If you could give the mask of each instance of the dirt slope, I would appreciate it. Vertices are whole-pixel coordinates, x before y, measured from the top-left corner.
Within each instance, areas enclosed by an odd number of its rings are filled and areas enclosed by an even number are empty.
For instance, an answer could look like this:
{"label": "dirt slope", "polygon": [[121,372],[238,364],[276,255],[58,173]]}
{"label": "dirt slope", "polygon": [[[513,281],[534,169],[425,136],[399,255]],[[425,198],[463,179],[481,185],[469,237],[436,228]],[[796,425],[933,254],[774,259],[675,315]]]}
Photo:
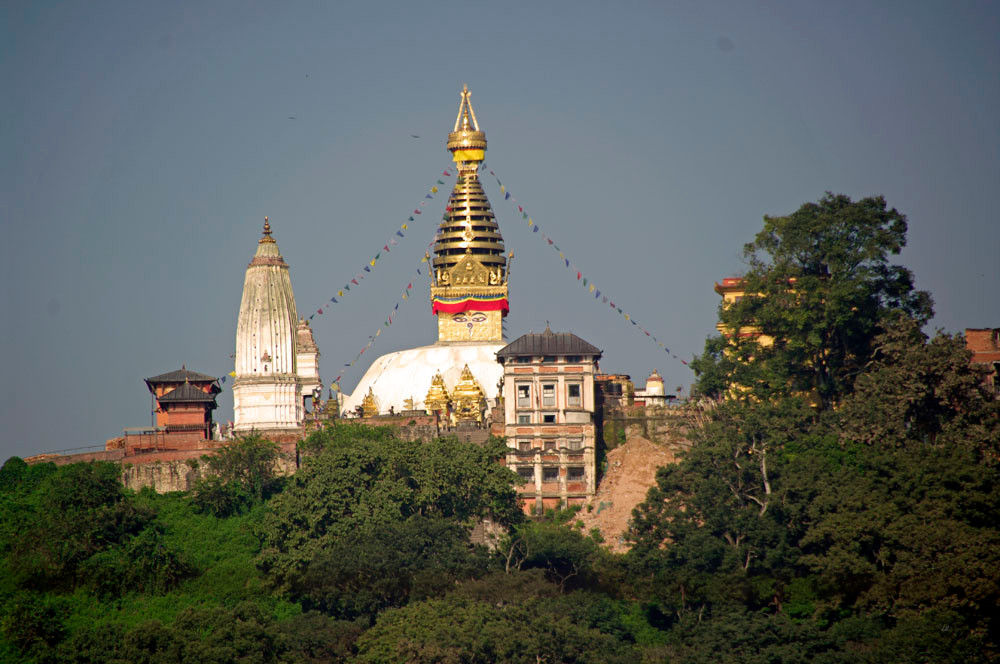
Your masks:
{"label": "dirt slope", "polygon": [[627,550],[622,540],[634,507],[644,500],[648,489],[654,485],[657,468],[675,461],[674,455],[667,449],[644,438],[630,438],[625,444],[607,452],[608,468],[598,487],[597,493],[591,501],[593,509],[589,511],[585,507],[578,516],[584,523],[586,533],[597,527],[602,534],[608,547],[617,552]]}

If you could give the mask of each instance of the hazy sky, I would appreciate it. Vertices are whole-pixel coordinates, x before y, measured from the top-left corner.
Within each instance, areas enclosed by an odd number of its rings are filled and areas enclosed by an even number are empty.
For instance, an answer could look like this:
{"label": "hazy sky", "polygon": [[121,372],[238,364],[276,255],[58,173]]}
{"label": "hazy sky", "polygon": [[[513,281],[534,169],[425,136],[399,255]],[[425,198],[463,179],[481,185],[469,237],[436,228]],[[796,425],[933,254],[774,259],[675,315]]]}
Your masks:
{"label": "hazy sky", "polygon": [[[998,191],[1000,186],[1000,4],[993,2],[529,2],[267,2],[7,2],[0,9],[3,95],[0,134],[0,199],[3,203],[0,458],[99,444],[127,427],[148,425],[150,399],[142,378],[186,366],[219,377],[230,371],[243,278],[267,214],[290,271],[300,313],[309,313],[330,299],[394,234],[450,161],[445,145],[465,82],[490,145],[486,161],[541,228],[601,290],[684,360],[700,352],[715,322],[718,299],[712,282],[741,271],[741,247],[760,229],[763,214],[784,215],[830,191],[858,198],[879,193],[909,218],[909,244],[900,258],[935,299],[934,328],[1000,327]],[[603,370],[629,373],[641,382],[656,367],[671,387],[691,384],[693,373],[586,291],[488,178],[484,181],[508,248],[513,251],[509,337],[535,330],[572,331],[604,350]],[[314,323],[324,381],[334,378],[382,324],[417,267],[446,202],[439,194],[369,278]],[[433,342],[436,332],[424,278],[369,356]],[[232,398],[227,381],[215,419],[232,418]],[[365,360],[344,373],[343,386],[350,391],[368,365]]]}

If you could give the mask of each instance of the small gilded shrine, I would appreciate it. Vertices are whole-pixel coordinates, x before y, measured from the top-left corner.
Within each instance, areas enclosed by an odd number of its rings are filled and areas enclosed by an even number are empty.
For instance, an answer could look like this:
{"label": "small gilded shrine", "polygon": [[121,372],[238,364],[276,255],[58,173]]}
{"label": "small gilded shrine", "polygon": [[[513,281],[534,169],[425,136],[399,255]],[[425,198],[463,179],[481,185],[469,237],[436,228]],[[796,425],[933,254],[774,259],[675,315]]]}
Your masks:
{"label": "small gilded shrine", "polygon": [[482,422],[486,405],[484,392],[473,375],[468,365],[465,365],[461,375],[461,379],[452,392],[452,399],[454,418],[455,422]]}
{"label": "small gilded shrine", "polygon": [[440,372],[437,372],[433,378],[430,387],[424,400],[425,409],[429,415],[437,413],[441,419],[447,418],[449,414],[451,402],[444,380]]}
{"label": "small gilded shrine", "polygon": [[435,239],[430,292],[433,313],[438,317],[438,342],[473,341],[502,341],[502,318],[509,312],[507,276],[508,268],[503,239],[491,208],[478,177],[478,168],[484,158],[487,144],[484,132],[480,130],[466,86],[463,91],[454,129],[448,136],[447,149],[451,152],[458,171],[457,179]]}

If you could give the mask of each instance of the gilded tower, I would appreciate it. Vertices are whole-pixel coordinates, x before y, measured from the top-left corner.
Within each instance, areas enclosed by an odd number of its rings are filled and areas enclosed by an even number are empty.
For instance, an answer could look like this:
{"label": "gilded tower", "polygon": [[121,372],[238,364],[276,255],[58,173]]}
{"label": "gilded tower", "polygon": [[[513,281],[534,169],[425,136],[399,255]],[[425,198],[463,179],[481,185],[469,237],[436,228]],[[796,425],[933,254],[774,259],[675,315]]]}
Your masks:
{"label": "gilded tower", "polygon": [[478,179],[478,168],[484,157],[487,144],[485,134],[479,127],[470,99],[470,92],[464,87],[453,131],[448,136],[447,149],[451,152],[458,171],[457,180],[437,232],[432,262],[431,293],[432,310],[438,319],[438,342],[471,341],[502,341],[502,318],[509,312],[507,274],[508,268],[503,239],[489,202]]}
{"label": "gilded tower", "polygon": [[345,412],[369,414],[418,410],[435,413],[443,420],[482,423],[496,405],[503,369],[496,361],[496,352],[504,347],[502,322],[509,309],[508,294],[509,256],[505,256],[504,242],[489,202],[478,179],[478,171],[488,144],[471,105],[469,90],[464,87],[454,128],[448,135],[447,147],[457,167],[457,180],[436,233],[431,264],[430,300],[439,330],[435,344],[388,353],[374,360],[344,404]]}

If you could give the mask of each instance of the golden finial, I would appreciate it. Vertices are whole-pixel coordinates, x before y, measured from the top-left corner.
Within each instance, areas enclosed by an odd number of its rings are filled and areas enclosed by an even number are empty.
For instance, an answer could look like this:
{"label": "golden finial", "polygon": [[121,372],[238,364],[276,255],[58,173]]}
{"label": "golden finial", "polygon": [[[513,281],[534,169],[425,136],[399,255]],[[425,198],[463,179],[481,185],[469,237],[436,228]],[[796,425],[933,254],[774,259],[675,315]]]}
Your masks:
{"label": "golden finial", "polygon": [[269,220],[267,216],[265,216],[263,231],[263,237],[259,241],[260,244],[267,243],[274,243],[275,241],[271,236],[271,229],[269,224]]}
{"label": "golden finial", "polygon": [[474,173],[478,169],[478,165],[484,158],[487,144],[484,132],[480,130],[470,99],[471,94],[464,84],[460,104],[453,131],[448,135],[447,149],[453,153],[453,159],[456,163],[460,174]]}

